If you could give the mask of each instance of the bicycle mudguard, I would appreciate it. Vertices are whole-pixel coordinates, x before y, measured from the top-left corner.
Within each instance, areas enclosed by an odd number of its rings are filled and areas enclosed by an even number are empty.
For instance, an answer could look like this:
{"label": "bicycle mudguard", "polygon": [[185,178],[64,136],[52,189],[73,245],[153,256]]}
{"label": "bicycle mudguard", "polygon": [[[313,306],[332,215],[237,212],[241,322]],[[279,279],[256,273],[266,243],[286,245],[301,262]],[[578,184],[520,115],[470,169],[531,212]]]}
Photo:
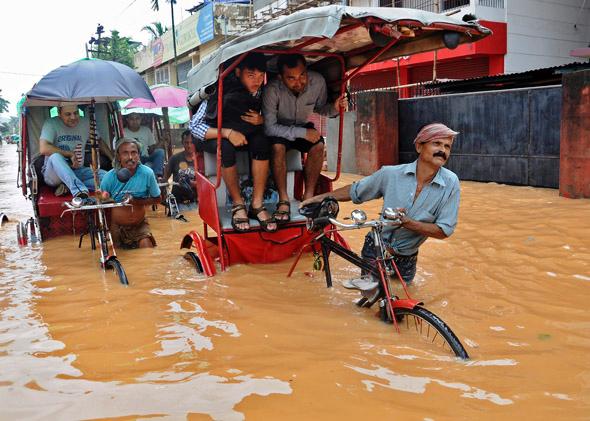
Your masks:
{"label": "bicycle mudguard", "polygon": [[408,299],[396,299],[392,301],[392,306],[394,309],[397,308],[403,308],[412,309],[419,305],[423,305],[423,302],[419,301],[420,300]]}

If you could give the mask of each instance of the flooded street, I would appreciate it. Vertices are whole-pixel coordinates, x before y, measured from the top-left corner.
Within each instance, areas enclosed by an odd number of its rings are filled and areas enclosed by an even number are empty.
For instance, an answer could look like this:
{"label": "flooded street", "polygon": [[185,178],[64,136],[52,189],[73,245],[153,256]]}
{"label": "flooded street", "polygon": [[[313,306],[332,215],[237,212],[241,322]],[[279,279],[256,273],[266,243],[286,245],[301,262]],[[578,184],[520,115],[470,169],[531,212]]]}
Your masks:
{"label": "flooded street", "polygon": [[[327,290],[322,272],[312,272],[312,257],[305,256],[291,279],[285,276],[293,259],[274,265],[237,265],[211,279],[198,275],[179,250],[180,239],[190,229],[203,230],[196,212],[187,212],[188,224],[165,217],[162,209],[149,213],[158,248],[118,252],[131,284],[124,288],[112,272],[103,272],[98,265],[99,251],[92,252],[87,239],[78,250],[78,236],[64,236],[37,246],[18,247],[15,222],[31,215],[31,207],[16,187],[16,145],[0,146],[0,208],[11,220],[0,229],[0,420],[90,419],[293,420],[403,419],[408,420],[496,420],[589,419],[590,409],[590,201],[561,199],[556,190],[470,182],[463,182],[459,224],[454,235],[445,241],[430,239],[421,247],[417,278],[409,292],[450,325],[472,357],[468,362],[457,361],[400,335],[375,317],[376,309],[359,309],[353,304],[359,294],[342,288],[339,283],[351,276],[352,266],[342,260],[333,260],[335,287]],[[343,234],[356,251],[360,249],[365,232],[347,232]],[[380,209],[378,200],[363,207],[373,218]],[[355,206],[347,202],[341,206],[341,218]],[[358,177],[347,175],[341,181],[347,183]]]}

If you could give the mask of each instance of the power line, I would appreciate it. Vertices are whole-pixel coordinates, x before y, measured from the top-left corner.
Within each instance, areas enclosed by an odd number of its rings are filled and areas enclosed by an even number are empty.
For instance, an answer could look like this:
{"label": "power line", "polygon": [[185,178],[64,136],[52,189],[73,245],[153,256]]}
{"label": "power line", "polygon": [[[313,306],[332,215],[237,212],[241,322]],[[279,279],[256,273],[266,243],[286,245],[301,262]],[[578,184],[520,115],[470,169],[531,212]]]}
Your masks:
{"label": "power line", "polygon": [[0,69],[0,74],[7,74],[23,76],[34,76],[39,77],[44,75],[38,74],[22,73],[18,72],[2,71]]}

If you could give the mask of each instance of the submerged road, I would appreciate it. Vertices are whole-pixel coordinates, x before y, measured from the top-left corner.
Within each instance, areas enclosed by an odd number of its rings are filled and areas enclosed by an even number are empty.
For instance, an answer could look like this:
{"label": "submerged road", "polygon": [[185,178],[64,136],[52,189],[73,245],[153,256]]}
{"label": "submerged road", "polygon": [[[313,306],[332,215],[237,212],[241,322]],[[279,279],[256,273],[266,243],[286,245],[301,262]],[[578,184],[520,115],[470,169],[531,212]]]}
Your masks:
{"label": "submerged road", "polygon": [[[179,250],[179,241],[189,228],[202,229],[196,212],[187,212],[188,224],[166,218],[161,210],[148,213],[159,246],[152,250],[119,251],[132,286],[123,288],[112,273],[103,273],[87,241],[79,250],[76,235],[52,239],[40,246],[18,247],[15,222],[31,215],[30,205],[16,187],[16,145],[0,145],[0,212],[7,213],[11,221],[0,229],[0,420],[120,419],[311,420],[393,419],[416,420],[497,420],[588,419],[590,404],[590,201],[561,199],[556,190],[470,182],[463,182],[459,225],[454,236],[444,241],[429,239],[421,249],[418,273],[410,292],[451,326],[473,358],[467,362],[457,361],[399,334],[376,318],[374,310],[359,309],[353,304],[358,295],[341,287],[339,282],[355,275],[347,262],[334,260],[335,288],[326,289],[322,273],[312,271],[312,258],[305,256],[292,279],[284,278],[292,260],[272,265],[237,265],[210,280],[196,274]],[[362,244],[363,232],[348,232],[344,235],[357,250]],[[364,207],[371,218],[380,210],[377,200]],[[341,216],[353,209],[351,204],[342,205]],[[344,175],[344,183],[358,178]]]}

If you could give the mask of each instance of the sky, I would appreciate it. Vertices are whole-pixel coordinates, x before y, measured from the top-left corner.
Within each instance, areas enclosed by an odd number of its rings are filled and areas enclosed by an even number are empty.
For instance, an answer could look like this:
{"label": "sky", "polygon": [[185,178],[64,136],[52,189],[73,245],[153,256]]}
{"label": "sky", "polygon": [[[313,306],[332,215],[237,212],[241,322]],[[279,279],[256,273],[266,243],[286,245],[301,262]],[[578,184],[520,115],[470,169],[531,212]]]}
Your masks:
{"label": "sky", "polygon": [[[160,12],[151,11],[151,0],[17,0],[0,0],[0,95],[10,102],[9,112],[0,116],[16,115],[16,105],[23,94],[30,90],[39,79],[53,69],[85,57],[85,44],[94,34],[99,23],[105,27],[105,35],[109,36],[112,29],[118,30],[121,36],[128,36],[145,44],[150,40],[149,34],[140,28],[157,20],[166,26],[171,27],[170,6],[165,0],[160,0]],[[175,22],[177,23],[189,16],[187,9],[199,4],[202,0],[178,0],[175,6]]]}

